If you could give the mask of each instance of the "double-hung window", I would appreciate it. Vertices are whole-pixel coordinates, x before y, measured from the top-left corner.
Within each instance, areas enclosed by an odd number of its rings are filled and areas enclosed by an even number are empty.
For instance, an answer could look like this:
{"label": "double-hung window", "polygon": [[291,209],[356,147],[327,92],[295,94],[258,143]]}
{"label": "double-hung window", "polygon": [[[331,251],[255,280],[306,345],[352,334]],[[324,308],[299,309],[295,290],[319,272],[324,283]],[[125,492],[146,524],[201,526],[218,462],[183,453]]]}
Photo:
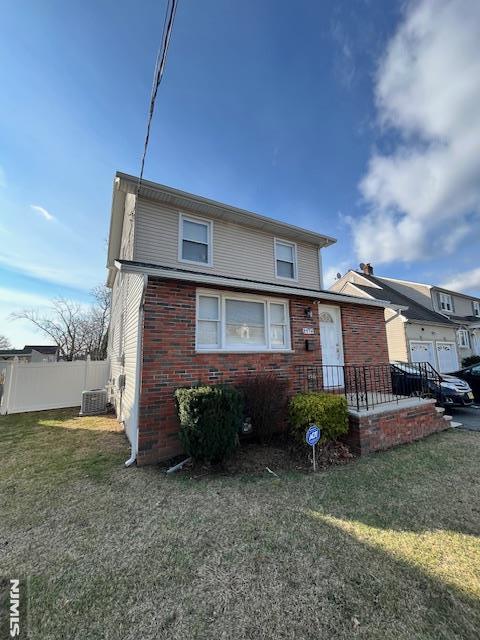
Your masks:
{"label": "double-hung window", "polygon": [[480,317],[480,302],[478,301],[473,301],[473,310],[474,316],[479,317]]}
{"label": "double-hung window", "polygon": [[212,222],[201,218],[191,217],[181,214],[179,222],[179,261],[212,266]]}
{"label": "double-hung window", "polygon": [[442,311],[446,311],[449,312],[453,311],[453,308],[451,295],[445,293],[439,292],[439,298],[440,308]]}
{"label": "double-hung window", "polygon": [[275,274],[277,278],[292,280],[297,280],[297,248],[295,243],[277,239],[275,239]]}
{"label": "double-hung window", "polygon": [[290,343],[288,305],[286,301],[260,296],[251,296],[203,290],[198,290],[197,297],[196,345],[198,351],[265,351],[290,350]]}
{"label": "double-hung window", "polygon": [[461,348],[469,348],[469,338],[468,331],[464,329],[459,329],[457,332],[457,337],[458,343]]}

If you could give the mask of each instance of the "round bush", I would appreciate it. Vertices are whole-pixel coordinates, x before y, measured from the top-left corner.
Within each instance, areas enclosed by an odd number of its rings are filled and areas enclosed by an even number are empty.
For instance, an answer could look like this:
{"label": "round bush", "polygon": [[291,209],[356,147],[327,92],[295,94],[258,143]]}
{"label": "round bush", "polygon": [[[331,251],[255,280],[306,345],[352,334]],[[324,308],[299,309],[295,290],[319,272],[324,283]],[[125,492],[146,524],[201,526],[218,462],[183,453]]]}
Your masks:
{"label": "round bush", "polygon": [[321,430],[322,435],[321,442],[325,443],[335,439],[348,431],[348,412],[346,399],[341,395],[312,392],[298,394],[292,398],[289,404],[289,416],[292,433],[297,442],[305,444],[305,431],[312,424],[316,424]]}
{"label": "round bush", "polygon": [[177,389],[175,394],[181,427],[180,438],[187,454],[199,461],[207,461],[213,464],[218,464],[233,452],[238,442],[238,435],[242,423],[243,409],[243,400],[242,395],[236,388],[223,386],[203,386],[205,387],[185,388]]}

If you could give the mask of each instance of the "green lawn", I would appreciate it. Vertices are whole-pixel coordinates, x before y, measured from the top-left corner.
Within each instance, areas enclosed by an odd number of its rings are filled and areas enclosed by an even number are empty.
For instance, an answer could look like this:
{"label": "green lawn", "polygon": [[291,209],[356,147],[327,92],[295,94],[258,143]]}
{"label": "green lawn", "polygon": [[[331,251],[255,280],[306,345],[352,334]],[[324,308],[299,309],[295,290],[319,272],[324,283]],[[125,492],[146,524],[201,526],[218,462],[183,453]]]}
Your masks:
{"label": "green lawn", "polygon": [[0,501],[0,576],[21,575],[29,577],[29,617],[31,639],[153,639],[319,639],[354,638],[382,639],[478,639],[480,624],[480,433],[449,431],[415,444],[370,457],[315,475],[270,475],[254,478],[206,478],[166,477],[156,467],[124,469],[123,462],[130,454],[124,438],[112,418],[79,418],[70,410],[0,417]]}

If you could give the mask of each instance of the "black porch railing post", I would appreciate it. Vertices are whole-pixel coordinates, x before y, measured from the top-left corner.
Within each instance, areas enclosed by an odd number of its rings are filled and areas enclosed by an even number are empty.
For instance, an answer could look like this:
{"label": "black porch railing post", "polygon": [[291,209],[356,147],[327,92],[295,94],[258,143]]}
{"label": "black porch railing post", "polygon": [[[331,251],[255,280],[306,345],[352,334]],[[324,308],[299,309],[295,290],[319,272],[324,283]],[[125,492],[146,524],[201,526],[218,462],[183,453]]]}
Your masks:
{"label": "black porch railing post", "polygon": [[369,409],[368,392],[366,381],[366,368],[367,367],[363,366],[363,380],[365,396],[366,410],[368,410]]}
{"label": "black porch railing post", "polygon": [[357,376],[358,370],[356,366],[354,367],[355,387],[355,393],[357,404],[357,411],[361,410],[360,409],[360,402],[358,390],[358,378]]}

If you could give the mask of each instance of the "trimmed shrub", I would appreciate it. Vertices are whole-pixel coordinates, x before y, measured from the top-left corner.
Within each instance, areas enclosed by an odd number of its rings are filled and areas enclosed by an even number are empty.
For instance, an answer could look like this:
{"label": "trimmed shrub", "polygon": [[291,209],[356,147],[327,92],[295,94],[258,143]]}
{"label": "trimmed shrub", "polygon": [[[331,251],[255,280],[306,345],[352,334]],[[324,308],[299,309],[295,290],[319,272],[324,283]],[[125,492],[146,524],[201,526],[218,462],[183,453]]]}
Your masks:
{"label": "trimmed shrub", "polygon": [[218,464],[233,452],[238,442],[238,434],[242,423],[243,409],[243,401],[242,394],[233,387],[219,386],[206,386],[191,388],[180,388],[175,391],[178,413],[181,426],[180,439],[188,455],[199,461],[207,461],[213,464]]}
{"label": "trimmed shrub", "polygon": [[268,443],[271,439],[274,432],[278,431],[279,424],[285,415],[287,396],[287,381],[272,373],[265,373],[248,378],[242,386],[245,400],[245,415],[251,419],[254,437],[262,444]]}
{"label": "trimmed shrub", "polygon": [[480,356],[478,356],[474,355],[474,356],[465,357],[462,361],[462,367],[468,367],[472,365],[479,364],[480,362]]}
{"label": "trimmed shrub", "polygon": [[292,432],[296,441],[300,443],[305,443],[305,431],[312,423],[320,427],[322,435],[321,442],[325,443],[335,439],[348,431],[348,412],[346,399],[341,395],[311,392],[298,394],[289,401],[289,416]]}

